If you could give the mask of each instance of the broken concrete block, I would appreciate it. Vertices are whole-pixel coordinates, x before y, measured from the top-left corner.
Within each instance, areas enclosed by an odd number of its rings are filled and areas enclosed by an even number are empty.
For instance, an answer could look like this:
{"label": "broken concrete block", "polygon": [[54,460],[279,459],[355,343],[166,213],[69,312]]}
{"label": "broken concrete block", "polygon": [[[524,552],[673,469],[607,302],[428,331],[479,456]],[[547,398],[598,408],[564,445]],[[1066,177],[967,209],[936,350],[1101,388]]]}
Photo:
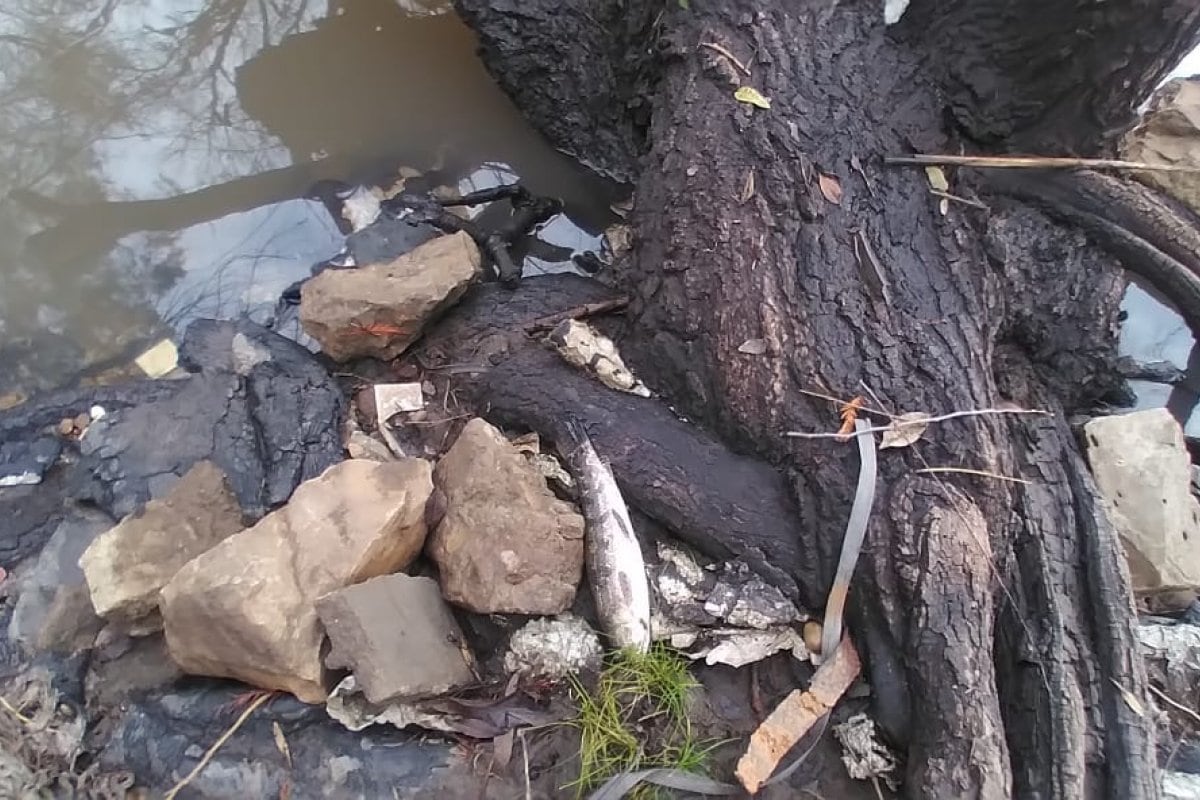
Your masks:
{"label": "broken concrete block", "polygon": [[210,461],[202,461],[192,467],[161,500],[151,500],[141,513],[131,514],[95,540],[84,553],[79,562],[87,581],[96,613],[108,620],[124,624],[133,634],[142,635],[161,629],[158,607],[159,592],[182,566],[228,537],[244,529],[242,511],[224,473]]}
{"label": "broken concrete block", "polygon": [[1200,504],[1192,494],[1190,459],[1180,426],[1165,408],[1094,419],[1085,424],[1087,457],[1112,520],[1122,540],[1130,568],[1134,591],[1145,592],[1200,585]]}
{"label": "broken concrete block", "polygon": [[556,498],[547,486],[544,478],[497,429],[481,419],[472,419],[435,469],[435,480],[446,499],[446,514],[431,536],[426,552],[438,564],[443,595],[450,601],[478,613],[516,613],[553,616],[564,611],[572,604],[582,572],[584,520],[570,504]]}
{"label": "broken concrete block", "polygon": [[377,705],[400,699],[414,699],[438,695],[473,681],[474,676],[466,658],[465,643],[461,632],[433,579],[395,574],[379,577],[334,592],[319,599],[315,607],[333,647],[325,661],[327,666],[352,670],[358,685],[368,700]]}
{"label": "broken concrete block", "polygon": [[421,550],[426,534],[425,507],[433,488],[430,464],[417,458],[385,463],[353,459],[336,465],[298,487],[288,505],[268,515],[250,529],[234,535],[184,566],[162,590],[160,601],[169,653],[186,673],[237,678],[260,687],[287,690],[306,702],[322,702],[327,694],[319,651],[324,637],[315,608],[316,599],[337,589],[406,568]]}
{"label": "broken concrete block", "polygon": [[319,342],[322,350],[337,361],[363,356],[389,360],[399,355],[419,336],[425,325],[454,303],[479,276],[481,269],[480,253],[473,240],[465,232],[437,238],[388,263],[343,270],[326,270],[306,282],[301,291],[300,318],[304,331]]}

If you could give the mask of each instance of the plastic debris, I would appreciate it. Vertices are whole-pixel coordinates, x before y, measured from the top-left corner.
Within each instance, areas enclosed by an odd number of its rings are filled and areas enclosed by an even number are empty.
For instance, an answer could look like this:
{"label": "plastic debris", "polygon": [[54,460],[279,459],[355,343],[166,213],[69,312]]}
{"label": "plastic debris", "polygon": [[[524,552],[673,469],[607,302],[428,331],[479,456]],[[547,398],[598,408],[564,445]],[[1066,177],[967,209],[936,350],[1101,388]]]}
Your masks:
{"label": "plastic debris", "polygon": [[342,215],[350,224],[353,232],[359,231],[373,223],[379,216],[381,212],[381,199],[377,193],[363,186],[358,186],[342,199]]}
{"label": "plastic debris", "polygon": [[400,413],[418,411],[424,408],[425,402],[421,384],[417,383],[377,384],[373,386],[377,420],[377,425],[384,426],[391,418]]}
{"label": "plastic debris", "polygon": [[178,353],[174,342],[169,339],[164,339],[143,353],[135,359],[136,366],[150,378],[160,378],[169,374],[177,367],[178,359]]}
{"label": "plastic debris", "polygon": [[574,366],[594,372],[600,381],[611,388],[644,397],[650,397],[650,391],[625,365],[614,343],[587,323],[569,318],[556,326],[549,334],[549,339],[563,358]]}

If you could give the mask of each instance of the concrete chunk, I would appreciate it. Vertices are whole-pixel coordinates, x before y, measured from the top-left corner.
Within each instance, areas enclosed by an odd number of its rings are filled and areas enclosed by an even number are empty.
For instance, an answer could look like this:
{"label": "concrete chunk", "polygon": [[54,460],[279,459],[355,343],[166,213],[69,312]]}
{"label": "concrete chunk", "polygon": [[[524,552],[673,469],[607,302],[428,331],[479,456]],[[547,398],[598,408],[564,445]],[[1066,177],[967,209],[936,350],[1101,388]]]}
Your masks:
{"label": "concrete chunk", "polygon": [[471,682],[474,677],[466,659],[462,633],[441,596],[436,582],[431,579],[396,574],[379,577],[326,595],[317,601],[317,612],[333,645],[325,664],[331,668],[350,668],[367,699],[377,705],[400,699],[411,699],[438,695]]}

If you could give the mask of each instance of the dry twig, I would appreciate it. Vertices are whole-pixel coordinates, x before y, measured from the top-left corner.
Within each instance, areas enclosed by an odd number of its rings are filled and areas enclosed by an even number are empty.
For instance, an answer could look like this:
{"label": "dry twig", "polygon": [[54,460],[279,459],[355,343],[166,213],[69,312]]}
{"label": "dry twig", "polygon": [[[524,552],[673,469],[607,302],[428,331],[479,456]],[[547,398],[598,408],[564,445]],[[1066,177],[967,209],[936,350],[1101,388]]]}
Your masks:
{"label": "dry twig", "polygon": [[1028,480],[986,471],[966,468],[950,467],[929,467],[915,470],[917,474],[949,473],[965,474],[974,476],[991,478],[1026,485],[1030,485],[1032,482]]}
{"label": "dry twig", "polygon": [[883,158],[886,165],[951,166],[1002,169],[1070,169],[1087,168],[1192,173],[1200,172],[1200,168],[1175,165],[1161,165],[1122,160],[1031,156],[960,156],[940,154],[915,154],[907,156],[891,156]]}
{"label": "dry twig", "polygon": [[714,51],[728,59],[733,65],[747,77],[751,74],[749,69],[726,48],[719,44],[714,42],[703,42],[699,45]]}
{"label": "dry twig", "polygon": [[164,800],[174,800],[179,791],[186,787],[209,763],[221,746],[237,731],[253,712],[274,696],[275,692],[264,692],[252,701],[228,730],[227,729],[206,752],[191,772],[171,788],[164,796]]}
{"label": "dry twig", "polygon": [[[965,417],[998,414],[1027,414],[1045,415],[1051,413],[1045,410],[1029,409],[1010,409],[988,408],[953,412],[942,415],[928,417],[922,421],[929,424]],[[812,439],[837,438],[847,438],[838,433],[813,433],[794,431],[787,431],[784,435],[791,438]],[[888,430],[888,426],[861,429],[849,434],[849,436],[857,436],[878,433]]]}

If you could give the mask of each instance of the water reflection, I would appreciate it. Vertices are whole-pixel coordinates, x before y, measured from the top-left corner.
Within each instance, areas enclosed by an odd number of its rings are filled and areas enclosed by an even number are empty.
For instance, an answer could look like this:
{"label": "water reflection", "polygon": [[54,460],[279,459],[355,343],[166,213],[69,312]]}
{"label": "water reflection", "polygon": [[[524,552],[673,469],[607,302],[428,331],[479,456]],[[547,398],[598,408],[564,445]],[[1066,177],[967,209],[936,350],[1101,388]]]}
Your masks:
{"label": "water reflection", "polygon": [[[567,213],[547,226],[548,252],[561,255],[592,245],[605,224],[613,190],[549,148],[526,124],[475,59],[472,35],[442,2],[414,0],[259,0],[209,0],[199,4],[177,0],[9,0],[0,11],[0,94],[7,110],[0,123],[0,390],[60,383],[80,364],[118,359],[165,331],[201,315],[229,316],[268,308],[282,289],[342,247],[333,195],[348,184],[393,178],[401,164],[426,173],[427,182],[478,188],[512,172],[536,192],[563,197]],[[562,268],[558,262],[531,262],[532,270]]]}

